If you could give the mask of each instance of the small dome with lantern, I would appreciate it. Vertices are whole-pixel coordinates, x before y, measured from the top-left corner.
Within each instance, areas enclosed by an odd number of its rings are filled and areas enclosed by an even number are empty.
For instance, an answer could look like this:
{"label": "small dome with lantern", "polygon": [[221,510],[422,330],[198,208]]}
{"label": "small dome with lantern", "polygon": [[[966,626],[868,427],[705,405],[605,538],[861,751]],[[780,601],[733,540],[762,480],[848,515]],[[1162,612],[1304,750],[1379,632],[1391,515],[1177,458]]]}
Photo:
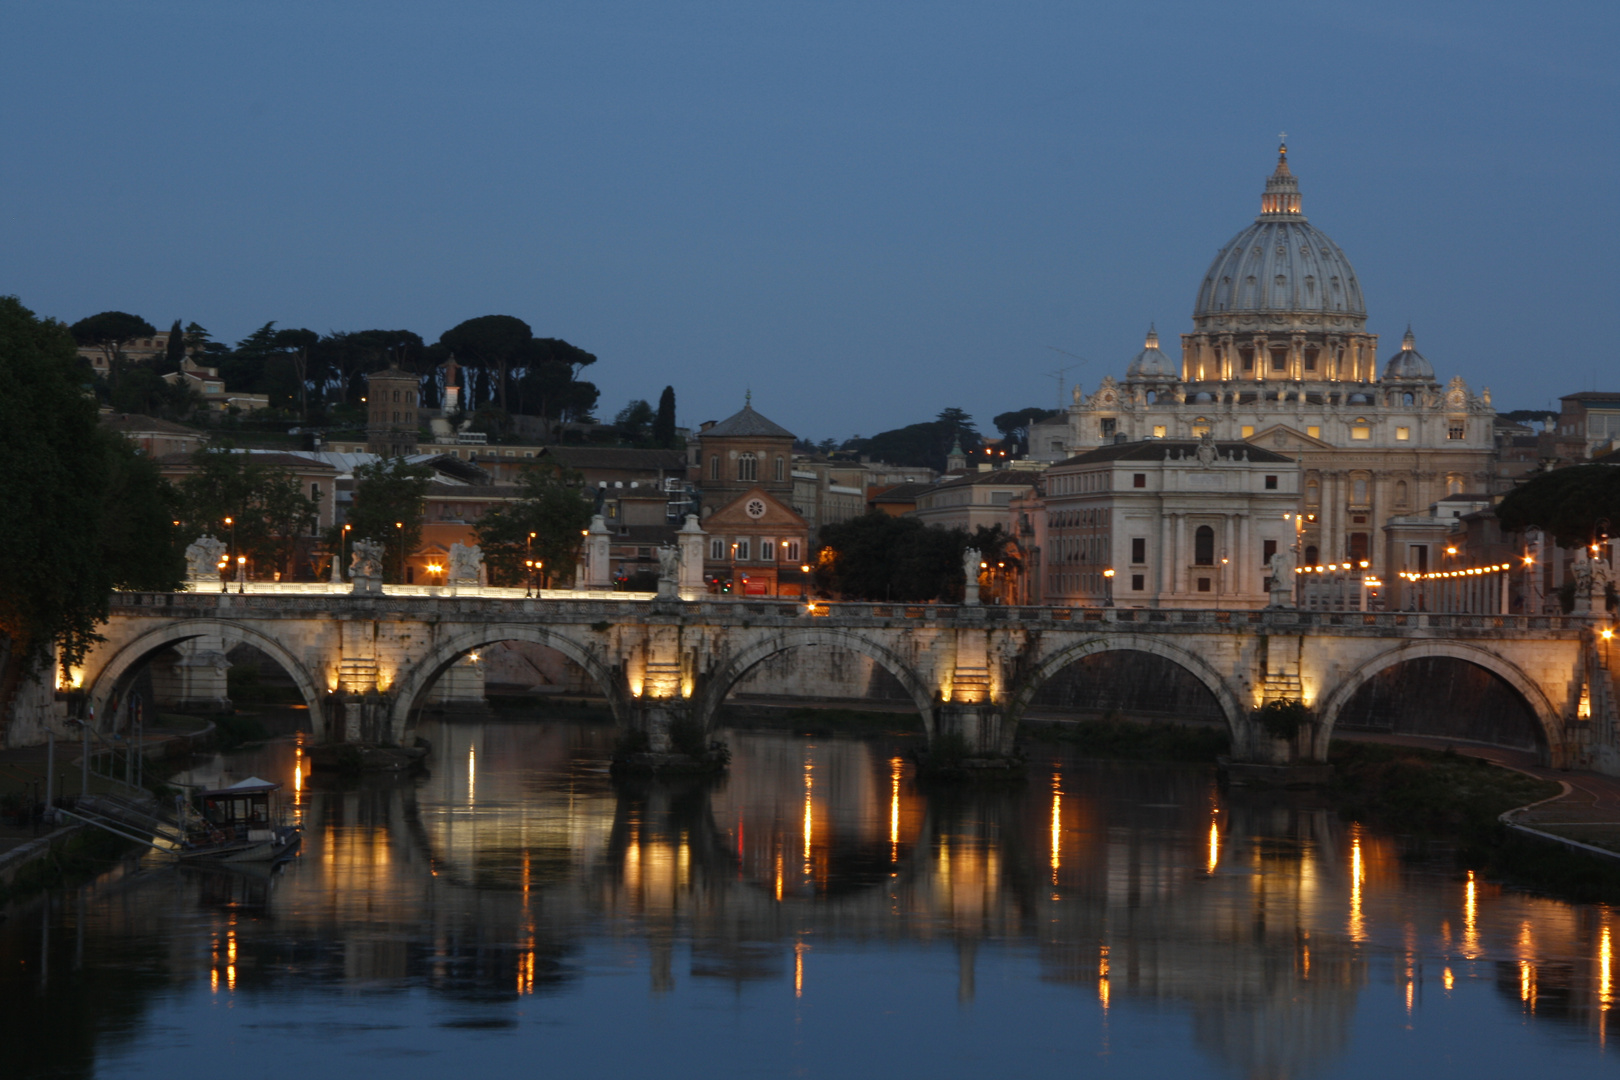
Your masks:
{"label": "small dome with lantern", "polygon": [[1436,375],[1431,364],[1415,348],[1415,337],[1409,325],[1402,340],[1402,350],[1388,360],[1383,376],[1384,380],[1395,380],[1433,382]]}
{"label": "small dome with lantern", "polygon": [[1172,361],[1170,357],[1161,350],[1156,329],[1150,324],[1144,347],[1127,366],[1126,379],[1135,380],[1175,380],[1181,378],[1180,365]]}

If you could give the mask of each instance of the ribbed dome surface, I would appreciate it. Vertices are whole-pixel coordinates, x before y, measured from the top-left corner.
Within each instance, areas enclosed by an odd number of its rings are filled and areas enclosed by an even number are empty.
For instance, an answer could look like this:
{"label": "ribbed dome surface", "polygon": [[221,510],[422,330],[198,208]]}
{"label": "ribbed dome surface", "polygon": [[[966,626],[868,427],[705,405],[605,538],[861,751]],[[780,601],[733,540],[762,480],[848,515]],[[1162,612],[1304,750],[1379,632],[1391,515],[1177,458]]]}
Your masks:
{"label": "ribbed dome surface", "polygon": [[1155,328],[1150,328],[1143,350],[1137,354],[1127,367],[1126,379],[1152,379],[1156,378],[1179,379],[1181,374],[1180,365],[1175,363],[1161,350]]}
{"label": "ribbed dome surface", "polygon": [[1345,255],[1324,233],[1309,224],[1302,212],[1296,177],[1289,172],[1284,146],[1275,172],[1268,180],[1260,217],[1219,251],[1199,289],[1193,319],[1222,315],[1319,315],[1351,320],[1363,326],[1367,311],[1359,284]]}
{"label": "ribbed dome surface", "polygon": [[1415,348],[1415,338],[1409,326],[1403,338],[1402,350],[1388,360],[1383,378],[1387,380],[1403,380],[1432,382],[1436,379],[1433,367]]}

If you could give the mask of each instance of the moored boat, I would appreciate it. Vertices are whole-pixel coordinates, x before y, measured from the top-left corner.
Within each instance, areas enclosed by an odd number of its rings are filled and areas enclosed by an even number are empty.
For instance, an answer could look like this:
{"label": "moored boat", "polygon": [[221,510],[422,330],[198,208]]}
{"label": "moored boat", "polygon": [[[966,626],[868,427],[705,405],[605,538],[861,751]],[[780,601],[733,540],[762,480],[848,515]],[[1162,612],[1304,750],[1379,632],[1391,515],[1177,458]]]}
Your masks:
{"label": "moored boat", "polygon": [[290,855],[300,841],[300,828],[291,822],[285,808],[276,797],[282,784],[251,777],[229,787],[198,793],[182,812],[181,830],[184,838],[178,853],[181,859],[236,863],[271,862]]}

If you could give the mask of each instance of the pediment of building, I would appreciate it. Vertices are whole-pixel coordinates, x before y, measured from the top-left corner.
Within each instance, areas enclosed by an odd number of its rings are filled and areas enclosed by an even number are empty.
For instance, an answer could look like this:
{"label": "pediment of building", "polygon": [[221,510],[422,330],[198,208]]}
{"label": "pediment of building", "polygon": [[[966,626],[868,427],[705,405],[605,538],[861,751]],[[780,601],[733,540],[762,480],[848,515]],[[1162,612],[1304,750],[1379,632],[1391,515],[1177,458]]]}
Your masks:
{"label": "pediment of building", "polygon": [[763,528],[800,530],[809,528],[804,518],[761,487],[750,489],[717,509],[702,522],[705,532],[726,532],[756,530]]}
{"label": "pediment of building", "polygon": [[1252,444],[1277,453],[1335,448],[1330,444],[1284,424],[1274,424],[1255,433],[1244,440]]}

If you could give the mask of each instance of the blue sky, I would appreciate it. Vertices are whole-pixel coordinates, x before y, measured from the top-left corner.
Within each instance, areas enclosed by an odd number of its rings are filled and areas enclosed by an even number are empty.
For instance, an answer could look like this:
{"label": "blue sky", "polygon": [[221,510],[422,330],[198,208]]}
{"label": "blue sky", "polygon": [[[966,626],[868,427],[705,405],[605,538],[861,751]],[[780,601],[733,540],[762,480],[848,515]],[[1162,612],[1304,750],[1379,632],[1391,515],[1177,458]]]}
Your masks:
{"label": "blue sky", "polygon": [[979,417],[1056,399],[1057,348],[1088,359],[1068,375],[1088,386],[1123,369],[1151,319],[1170,340],[1187,328],[1197,285],[1215,252],[1253,217],[1283,129],[1309,217],[1343,248],[1357,270],[1386,356],[1409,321],[1438,372],[1492,388],[1498,408],[1541,407],[1564,392],[1620,385],[1610,351],[1617,273],[1620,6],[1609,3],[735,3],[225,3],[58,1],[10,7],[0,79],[0,290],[65,321],[115,307],[164,325],[179,316],[233,342],[267,320],[321,331],[402,326],[431,339],[468,316],[508,313],[594,352],[604,414],[674,384],[683,425],[731,414],[751,386],[758,409],[808,438],[872,434],[958,405]]}

